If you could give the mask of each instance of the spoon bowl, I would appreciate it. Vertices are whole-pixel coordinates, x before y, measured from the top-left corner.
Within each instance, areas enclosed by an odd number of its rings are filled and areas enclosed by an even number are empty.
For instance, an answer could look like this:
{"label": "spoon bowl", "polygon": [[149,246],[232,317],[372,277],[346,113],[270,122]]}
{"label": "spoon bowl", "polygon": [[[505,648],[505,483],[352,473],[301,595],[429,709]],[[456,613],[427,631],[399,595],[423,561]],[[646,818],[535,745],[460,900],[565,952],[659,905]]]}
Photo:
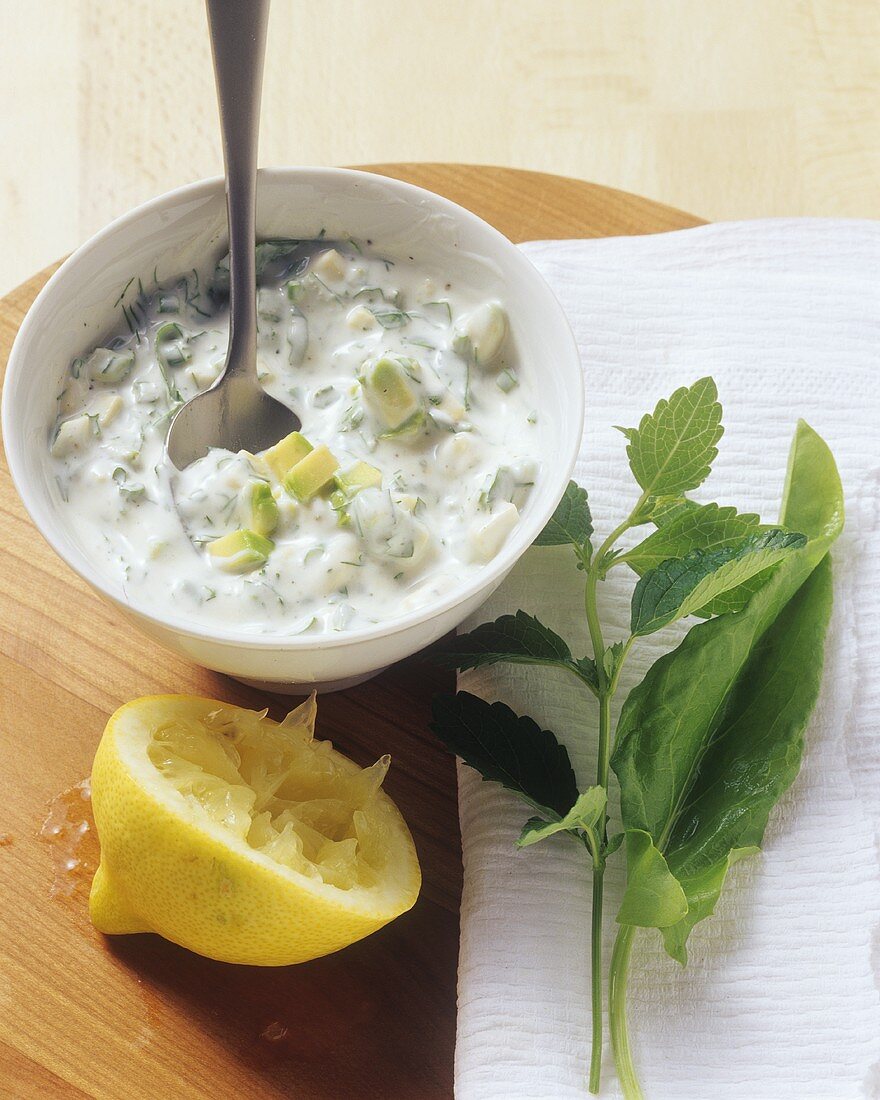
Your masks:
{"label": "spoon bowl", "polygon": [[180,470],[204,455],[211,448],[220,448],[235,452],[245,450],[254,453],[267,449],[289,433],[300,429],[301,421],[293,411],[245,377],[233,375],[221,378],[215,385],[188,401],[176,414],[166,445],[167,458]]}

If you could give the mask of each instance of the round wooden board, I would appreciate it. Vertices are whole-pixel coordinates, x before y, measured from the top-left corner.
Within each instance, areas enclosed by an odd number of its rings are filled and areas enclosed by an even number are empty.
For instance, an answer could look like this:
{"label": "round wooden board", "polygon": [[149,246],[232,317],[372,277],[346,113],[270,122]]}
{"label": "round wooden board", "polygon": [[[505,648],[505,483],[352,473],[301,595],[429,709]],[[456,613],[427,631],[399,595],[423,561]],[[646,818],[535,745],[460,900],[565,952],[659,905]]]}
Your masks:
{"label": "round wooden board", "polygon": [[[108,715],[125,700],[155,692],[195,692],[283,714],[284,702],[188,664],[137,633],[108,605],[98,600],[43,542],[28,519],[0,459],[0,773],[5,777],[0,816],[0,971],[3,987],[0,1039],[0,1093],[17,1099],[81,1097],[121,1100],[148,1091],[163,1098],[366,1098],[446,1098],[452,1095],[460,856],[453,764],[426,729],[431,695],[452,682],[422,658],[412,658],[365,685],[320,701],[319,732],[363,764],[390,750],[394,761],[387,785],[413,829],[425,876],[422,897],[410,913],[369,939],[327,959],[288,969],[236,968],[194,956],[152,935],[105,940],[91,929],[86,912],[87,874],[66,876],[77,888],[53,896],[53,861],[63,849],[38,835],[54,798],[88,776],[94,749]],[[390,164],[369,167],[446,195],[481,215],[514,240],[642,234],[698,226],[701,220],[645,199],[579,181],[508,169],[437,164]],[[0,300],[0,357],[4,366],[21,318],[50,274],[50,268]],[[87,820],[88,803],[73,797],[69,819]],[[92,856],[94,840],[86,835],[78,855]]]}

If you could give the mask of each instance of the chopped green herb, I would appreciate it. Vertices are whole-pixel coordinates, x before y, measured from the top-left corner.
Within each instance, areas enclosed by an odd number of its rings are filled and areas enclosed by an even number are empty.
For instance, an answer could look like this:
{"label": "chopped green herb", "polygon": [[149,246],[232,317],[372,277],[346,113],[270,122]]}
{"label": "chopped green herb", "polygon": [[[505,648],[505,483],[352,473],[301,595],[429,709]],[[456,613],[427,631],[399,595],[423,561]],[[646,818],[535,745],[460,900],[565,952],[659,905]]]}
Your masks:
{"label": "chopped green herb", "polygon": [[125,285],[116,301],[114,303],[114,308],[122,302],[129,288],[134,281],[135,277],[136,276],[132,276]]}

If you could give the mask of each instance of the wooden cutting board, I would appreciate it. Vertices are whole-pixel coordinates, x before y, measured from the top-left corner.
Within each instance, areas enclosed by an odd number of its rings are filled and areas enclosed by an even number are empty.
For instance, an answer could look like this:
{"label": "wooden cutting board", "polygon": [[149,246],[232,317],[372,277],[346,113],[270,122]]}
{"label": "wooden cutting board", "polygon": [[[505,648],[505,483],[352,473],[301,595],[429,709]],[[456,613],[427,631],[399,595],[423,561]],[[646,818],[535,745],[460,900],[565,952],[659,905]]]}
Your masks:
{"label": "wooden cutting board", "polygon": [[[363,765],[390,751],[394,762],[386,786],[412,828],[425,876],[421,898],[411,912],[367,940],[331,957],[288,969],[237,968],[203,959],[150,935],[104,939],[88,924],[86,898],[97,847],[79,784],[88,775],[94,750],[108,715],[125,700],[155,692],[195,692],[284,715],[286,702],[198,668],[156,646],[91,593],[42,541],[24,512],[0,456],[0,1073],[0,1096],[20,1100],[79,1097],[113,1100],[149,1094],[163,1099],[228,1097],[357,1100],[449,1098],[452,1094],[456,973],[461,866],[453,761],[433,740],[427,728],[430,698],[453,681],[423,658],[412,658],[362,686],[320,700],[318,731]],[[642,198],[570,179],[508,169],[436,164],[387,164],[369,168],[443,193],[482,216],[515,241],[651,233],[702,225],[699,219]],[[48,269],[0,300],[0,360],[4,366],[22,316],[50,274]]]}

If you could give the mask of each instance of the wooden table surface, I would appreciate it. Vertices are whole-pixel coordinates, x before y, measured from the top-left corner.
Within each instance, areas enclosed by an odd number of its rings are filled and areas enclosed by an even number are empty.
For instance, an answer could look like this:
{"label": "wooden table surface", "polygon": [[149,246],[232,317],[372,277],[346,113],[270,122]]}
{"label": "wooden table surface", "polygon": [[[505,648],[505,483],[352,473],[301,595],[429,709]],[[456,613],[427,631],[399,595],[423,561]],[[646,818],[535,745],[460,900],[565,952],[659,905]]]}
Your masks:
{"label": "wooden table surface", "polygon": [[[82,1097],[116,1100],[148,1094],[169,1100],[227,1097],[358,1100],[450,1098],[452,1091],[460,856],[453,763],[426,730],[430,698],[451,681],[422,657],[412,658],[361,687],[320,699],[317,731],[364,765],[388,750],[394,759],[387,786],[412,828],[424,872],[423,894],[411,912],[365,941],[326,959],[282,970],[236,967],[202,959],[151,935],[103,939],[88,923],[85,898],[97,847],[77,785],[86,777],[107,715],[130,698],[156,692],[195,692],[283,714],[285,702],[198,668],[165,651],[133,629],[60,561],[34,530],[0,461],[0,776],[0,1096],[12,1100]],[[549,175],[455,165],[399,164],[373,168],[433,189],[474,210],[515,240],[649,233],[698,225],[699,219],[632,195]],[[42,272],[0,301],[0,359],[4,365],[18,325],[49,272]]]}

